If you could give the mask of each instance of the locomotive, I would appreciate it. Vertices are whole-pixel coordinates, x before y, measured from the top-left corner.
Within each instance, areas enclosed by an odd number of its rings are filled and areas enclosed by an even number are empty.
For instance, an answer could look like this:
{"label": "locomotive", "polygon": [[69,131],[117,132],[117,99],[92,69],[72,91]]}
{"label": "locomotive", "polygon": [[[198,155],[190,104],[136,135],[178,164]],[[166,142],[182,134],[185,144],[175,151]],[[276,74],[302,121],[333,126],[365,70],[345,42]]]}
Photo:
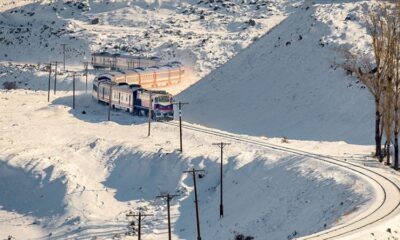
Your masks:
{"label": "locomotive", "polygon": [[[173,120],[174,113],[173,108],[173,96],[165,91],[153,91],[147,90],[136,84],[118,83],[112,82],[110,78],[102,76],[94,78],[92,96],[99,102],[110,104],[112,108],[119,109],[129,112],[131,112],[135,115],[142,116],[148,116],[150,109],[153,120]],[[111,97],[111,104],[110,101],[110,95]]]}

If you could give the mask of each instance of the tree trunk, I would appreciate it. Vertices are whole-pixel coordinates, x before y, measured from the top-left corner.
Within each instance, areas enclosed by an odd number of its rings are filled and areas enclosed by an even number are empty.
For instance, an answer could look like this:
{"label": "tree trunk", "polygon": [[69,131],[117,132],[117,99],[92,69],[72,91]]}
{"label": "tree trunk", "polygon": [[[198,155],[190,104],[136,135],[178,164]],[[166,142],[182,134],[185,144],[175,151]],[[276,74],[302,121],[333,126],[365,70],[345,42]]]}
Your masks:
{"label": "tree trunk", "polygon": [[388,141],[387,140],[385,149],[386,157],[386,165],[390,166],[390,156],[391,158],[390,154],[391,156],[390,151],[390,141]]}
{"label": "tree trunk", "polygon": [[398,150],[399,152],[398,145],[398,134],[399,133],[395,134],[394,141],[394,169],[397,170],[398,170],[399,166],[399,161]]}
{"label": "tree trunk", "polygon": [[381,149],[381,143],[380,126],[380,122],[381,118],[379,108],[379,100],[375,100],[376,113],[375,129],[375,140],[376,146],[375,157],[379,157],[378,158],[381,163],[383,160]]}

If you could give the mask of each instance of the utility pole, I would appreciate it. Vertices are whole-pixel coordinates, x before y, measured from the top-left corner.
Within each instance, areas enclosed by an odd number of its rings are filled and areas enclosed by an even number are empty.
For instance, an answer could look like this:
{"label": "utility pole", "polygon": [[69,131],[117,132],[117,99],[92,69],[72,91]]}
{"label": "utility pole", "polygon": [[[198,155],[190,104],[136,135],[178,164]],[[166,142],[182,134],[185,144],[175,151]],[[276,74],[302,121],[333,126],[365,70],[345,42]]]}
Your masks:
{"label": "utility pole", "polygon": [[192,170],[184,171],[184,173],[191,173],[193,178],[194,187],[195,195],[195,200],[196,214],[197,232],[197,240],[201,240],[200,225],[199,215],[198,200],[197,192],[196,177],[196,173],[199,172],[206,172],[203,170],[197,170],[193,168]]}
{"label": "utility pole", "polygon": [[170,200],[171,200],[175,197],[180,196],[178,195],[170,195],[169,193],[167,194],[157,196],[157,198],[165,198],[167,201],[167,205],[168,221],[168,238],[169,240],[173,239],[171,237],[171,228],[170,211]]}
{"label": "utility pole", "polygon": [[76,72],[71,73],[73,74],[73,109],[75,109],[75,80]]}
{"label": "utility pole", "polygon": [[86,62],[83,62],[84,66],[86,81],[86,85],[85,92],[87,95],[88,83],[88,66],[89,62],[85,61]]}
{"label": "utility pole", "polygon": [[52,65],[50,62],[48,68],[49,73],[48,84],[48,103],[50,100],[50,91],[51,85],[50,87],[51,82],[49,81],[51,81],[51,77]]}
{"label": "utility pole", "polygon": [[183,152],[182,135],[182,106],[185,105],[190,104],[186,102],[184,102],[178,101],[180,102],[175,102],[172,104],[177,105],[178,105],[179,113],[179,122],[180,138],[180,151]]}
{"label": "utility pole", "polygon": [[130,213],[125,215],[128,217],[132,216],[133,217],[137,217],[138,221],[138,240],[141,240],[141,224],[145,217],[150,216],[154,216],[151,214],[143,214],[144,213],[140,212],[140,210],[138,214],[134,214]]}
{"label": "utility pole", "polygon": [[63,71],[65,72],[66,59],[65,54],[66,44],[64,43],[60,44],[63,46]]}
{"label": "utility pole", "polygon": [[54,95],[56,95],[56,91],[57,79],[57,73],[58,63],[62,63],[57,61],[56,61],[52,63],[56,64],[55,65],[55,71],[54,86]]}
{"label": "utility pole", "polygon": [[149,105],[148,120],[148,138],[150,135],[151,130],[151,126],[152,110],[152,92],[153,91],[149,90]]}
{"label": "utility pole", "polygon": [[111,121],[111,115],[112,99],[112,89],[113,83],[111,80],[110,84],[109,93],[109,106],[108,117],[108,121]]}
{"label": "utility pole", "polygon": [[220,163],[220,218],[222,218],[224,214],[223,205],[223,151],[224,147],[230,145],[230,143],[227,143],[221,142],[219,143],[215,143],[211,144],[220,147],[221,152]]}

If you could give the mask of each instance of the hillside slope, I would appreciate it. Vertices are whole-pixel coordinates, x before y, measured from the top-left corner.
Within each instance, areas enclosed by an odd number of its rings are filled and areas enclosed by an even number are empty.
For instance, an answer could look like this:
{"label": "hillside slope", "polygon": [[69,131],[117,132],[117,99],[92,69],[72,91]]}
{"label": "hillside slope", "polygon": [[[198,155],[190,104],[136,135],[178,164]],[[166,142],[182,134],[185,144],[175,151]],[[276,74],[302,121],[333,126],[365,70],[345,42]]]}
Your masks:
{"label": "hillside slope", "polygon": [[296,9],[279,26],[220,68],[216,70],[180,94],[178,98],[191,103],[184,109],[185,120],[233,132],[256,135],[281,136],[297,139],[320,140],[342,140],[353,143],[368,144],[372,142],[373,118],[373,106],[368,91],[362,86],[336,66],[335,62],[341,62],[341,57],[337,50],[344,44],[351,44],[355,50],[364,51],[368,49],[368,39],[359,16],[364,13],[370,1],[314,1],[313,5],[306,4]]}
{"label": "hillside slope", "polygon": [[83,1],[73,0],[26,0],[17,4],[13,1],[0,1],[0,61],[15,61],[33,63],[63,60],[61,43],[66,43],[67,64],[81,65],[81,61],[90,59],[90,52],[107,51],[144,56],[151,55],[159,56],[166,60],[175,60],[183,62],[190,70],[194,70],[193,77],[194,81],[205,75],[231,58],[272,27],[284,17],[286,5],[299,0],[282,0],[272,1],[260,0],[244,1],[238,0],[226,2],[221,0],[213,1],[201,1],[191,0],[185,1],[117,0],[107,1],[87,0]]}

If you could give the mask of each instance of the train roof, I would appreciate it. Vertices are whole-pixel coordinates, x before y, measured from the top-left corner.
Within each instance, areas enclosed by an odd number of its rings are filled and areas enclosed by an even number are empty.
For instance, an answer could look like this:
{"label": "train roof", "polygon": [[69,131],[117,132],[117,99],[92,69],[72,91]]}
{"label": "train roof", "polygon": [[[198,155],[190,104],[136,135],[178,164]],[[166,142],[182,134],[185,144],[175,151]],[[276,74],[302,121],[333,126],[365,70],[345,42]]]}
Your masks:
{"label": "train roof", "polygon": [[161,72],[161,71],[165,70],[165,71],[174,69],[179,68],[183,66],[181,63],[177,62],[173,63],[172,63],[162,66],[157,66],[145,68],[135,68],[131,70],[121,71],[111,71],[106,73],[102,73],[96,77],[97,81],[103,80],[114,81],[117,79],[119,79],[133,75],[139,74],[152,73],[155,71]]}
{"label": "train roof", "polygon": [[92,53],[92,56],[96,56],[111,57],[125,58],[130,59],[143,59],[156,61],[160,61],[162,60],[158,57],[153,56],[149,57],[139,56],[126,55],[118,53],[100,52],[95,52],[97,53]]}

